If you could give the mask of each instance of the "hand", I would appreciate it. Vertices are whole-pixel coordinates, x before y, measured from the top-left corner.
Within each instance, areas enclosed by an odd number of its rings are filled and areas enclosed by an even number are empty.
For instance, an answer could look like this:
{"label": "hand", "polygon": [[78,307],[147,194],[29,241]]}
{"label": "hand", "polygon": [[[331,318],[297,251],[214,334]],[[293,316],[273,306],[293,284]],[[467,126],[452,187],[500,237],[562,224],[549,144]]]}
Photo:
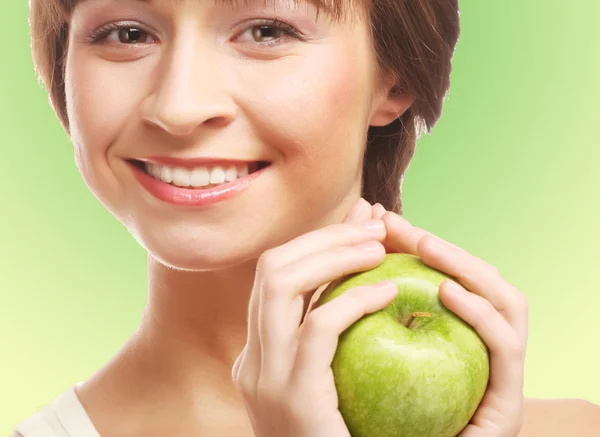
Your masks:
{"label": "hand", "polygon": [[[300,236],[282,245],[264,252],[258,261],[255,280],[249,303],[248,332],[247,343],[233,365],[232,378],[236,389],[241,393],[256,437],[351,437],[338,408],[338,400],[331,365],[337,347],[339,335],[364,315],[380,310],[389,304],[397,294],[396,284],[386,280],[387,288],[357,287],[305,315],[314,291],[324,284],[350,274],[371,269],[382,263],[386,251],[381,243],[386,238],[385,225],[381,220],[368,220],[360,224],[349,223],[345,218],[346,223],[331,225]],[[366,229],[364,224],[379,224],[378,228]],[[349,215],[362,204],[358,203]]]}
{"label": "hand", "polygon": [[376,204],[371,209],[371,218],[382,219],[386,225],[387,236],[383,243],[387,252],[409,253],[420,257],[424,263],[459,280],[460,284],[449,279],[440,284],[440,299],[446,307],[473,327],[488,347],[490,354],[490,378],[486,392],[476,412],[470,422],[457,437],[516,437],[521,429],[523,420],[523,397],[524,365],[528,332],[528,304],[524,295],[501,277],[496,267],[452,244],[443,240],[428,232],[412,225],[402,217]]}

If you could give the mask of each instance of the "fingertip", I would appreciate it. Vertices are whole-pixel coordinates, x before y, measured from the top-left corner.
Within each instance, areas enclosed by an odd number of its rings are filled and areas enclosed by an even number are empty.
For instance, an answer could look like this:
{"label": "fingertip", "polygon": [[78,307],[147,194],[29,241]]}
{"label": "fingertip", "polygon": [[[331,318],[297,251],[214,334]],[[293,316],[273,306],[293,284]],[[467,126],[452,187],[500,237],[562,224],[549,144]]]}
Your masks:
{"label": "fingertip", "polygon": [[408,221],[401,216],[397,214],[392,211],[386,211],[384,215],[383,215],[381,219],[389,225],[399,227],[405,227],[408,225],[412,226]]}
{"label": "fingertip", "polygon": [[356,220],[359,221],[363,221],[368,220],[372,218],[372,207],[370,203],[363,199],[364,200],[364,204],[362,204],[356,216]]}
{"label": "fingertip", "polygon": [[461,302],[465,297],[465,291],[463,287],[454,281],[450,279],[446,279],[439,285],[439,294],[440,298],[444,303],[448,302],[452,306],[454,306],[455,302]]}
{"label": "fingertip", "polygon": [[387,210],[380,203],[376,203],[372,208],[372,218],[375,219],[382,219],[382,217],[386,214]]}
{"label": "fingertip", "polygon": [[437,237],[431,234],[425,234],[418,239],[416,246],[417,252],[420,257],[428,259],[437,260],[444,252],[443,246],[443,242]]}
{"label": "fingertip", "polygon": [[391,280],[387,280],[379,283],[374,286],[376,293],[380,295],[382,299],[387,300],[395,298],[398,295],[399,291],[397,284]]}

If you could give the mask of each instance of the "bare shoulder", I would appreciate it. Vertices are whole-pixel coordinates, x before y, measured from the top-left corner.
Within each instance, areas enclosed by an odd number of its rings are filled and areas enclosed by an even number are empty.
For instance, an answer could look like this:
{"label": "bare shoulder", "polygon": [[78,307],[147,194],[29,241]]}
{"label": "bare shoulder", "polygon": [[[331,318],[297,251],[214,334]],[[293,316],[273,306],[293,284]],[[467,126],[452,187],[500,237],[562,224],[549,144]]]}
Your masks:
{"label": "bare shoulder", "polygon": [[562,437],[567,436],[590,437],[600,437],[600,406],[582,399],[546,399],[526,398],[524,404],[524,423],[518,437]]}

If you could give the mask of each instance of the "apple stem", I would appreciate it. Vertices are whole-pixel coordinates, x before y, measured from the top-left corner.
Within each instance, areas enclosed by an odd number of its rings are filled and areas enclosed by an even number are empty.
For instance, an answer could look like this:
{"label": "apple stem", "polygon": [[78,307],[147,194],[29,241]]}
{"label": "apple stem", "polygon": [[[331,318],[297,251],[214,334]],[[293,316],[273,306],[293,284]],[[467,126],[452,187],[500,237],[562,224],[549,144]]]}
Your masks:
{"label": "apple stem", "polygon": [[432,317],[432,313],[428,312],[413,312],[410,319],[409,319],[405,325],[406,326],[411,329],[411,325],[415,318],[422,317],[430,318]]}

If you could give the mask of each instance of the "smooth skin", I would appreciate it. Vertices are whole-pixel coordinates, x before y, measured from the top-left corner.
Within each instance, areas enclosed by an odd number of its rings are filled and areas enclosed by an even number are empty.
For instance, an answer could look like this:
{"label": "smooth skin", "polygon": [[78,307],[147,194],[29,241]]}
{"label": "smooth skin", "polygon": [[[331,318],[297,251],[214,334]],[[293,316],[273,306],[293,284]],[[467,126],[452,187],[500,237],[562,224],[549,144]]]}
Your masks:
{"label": "smooth skin", "polygon": [[[454,295],[442,286],[445,302],[478,328],[494,350],[494,363],[497,381],[468,433],[484,437],[565,436],[578,426],[582,437],[590,434],[598,422],[598,408],[583,401],[525,401],[521,410],[527,308],[523,296],[482,261],[455,247],[433,255],[430,237],[393,214],[369,205],[342,223],[359,198],[367,127],[387,125],[410,107],[412,98],[388,93],[395,83],[377,78],[368,24],[361,20],[338,23],[315,17],[314,8],[306,3],[294,9],[283,0],[277,2],[277,18],[302,31],[303,39],[277,31],[264,36],[250,31],[261,21],[274,18],[273,9],[254,1],[237,10],[199,0],[164,1],[88,0],[78,3],[70,20],[65,86],[75,162],[89,190],[148,252],[148,298],[140,326],[111,361],[76,388],[77,395],[102,437],[292,436],[297,437],[348,436],[337,410],[329,365],[338,334],[364,313],[383,307],[394,297],[382,290],[362,288],[315,311],[300,325],[316,289],[336,276],[378,265],[387,250],[421,254],[426,262],[457,275],[465,289]],[[156,155],[231,158],[250,161],[265,160],[272,164],[241,196],[203,208],[179,208],[154,199],[136,181],[125,159]],[[144,31],[139,42],[120,42],[116,29],[101,43],[90,43],[89,34],[104,24],[121,22]],[[492,274],[491,292],[484,276],[476,271],[481,265]],[[363,223],[372,220],[380,221],[379,230],[366,230]],[[505,342],[489,331],[491,323],[505,334]],[[374,252],[358,248],[363,243],[376,243]],[[545,430],[549,418],[561,418],[560,422]],[[491,316],[483,324],[480,311]]]}

